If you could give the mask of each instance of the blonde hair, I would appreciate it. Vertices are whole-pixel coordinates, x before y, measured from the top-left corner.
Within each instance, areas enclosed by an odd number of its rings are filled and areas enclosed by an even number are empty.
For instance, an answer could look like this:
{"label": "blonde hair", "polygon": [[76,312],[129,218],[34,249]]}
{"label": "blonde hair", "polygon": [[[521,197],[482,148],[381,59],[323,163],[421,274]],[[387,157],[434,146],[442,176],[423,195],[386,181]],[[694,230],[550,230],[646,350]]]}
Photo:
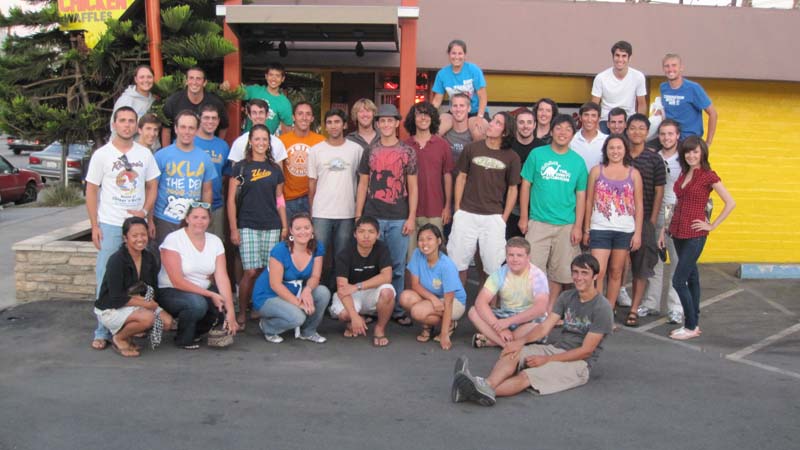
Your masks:
{"label": "blonde hair", "polygon": [[373,115],[377,114],[377,107],[373,101],[369,99],[365,98],[361,98],[354,103],[351,109],[350,118],[356,118],[359,111],[365,108],[372,111]]}

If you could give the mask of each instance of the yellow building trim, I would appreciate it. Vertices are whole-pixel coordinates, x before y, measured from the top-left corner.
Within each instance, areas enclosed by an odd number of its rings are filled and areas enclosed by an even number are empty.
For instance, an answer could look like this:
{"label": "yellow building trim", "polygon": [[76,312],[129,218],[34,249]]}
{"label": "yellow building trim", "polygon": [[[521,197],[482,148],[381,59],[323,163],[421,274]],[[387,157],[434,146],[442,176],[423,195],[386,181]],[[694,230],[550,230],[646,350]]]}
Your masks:
{"label": "yellow building trim", "polygon": [[590,95],[592,82],[592,78],[567,76],[538,76],[511,74],[486,74],[487,91],[490,102],[503,103],[531,103],[543,97],[549,97],[559,103],[581,104],[591,99]]}

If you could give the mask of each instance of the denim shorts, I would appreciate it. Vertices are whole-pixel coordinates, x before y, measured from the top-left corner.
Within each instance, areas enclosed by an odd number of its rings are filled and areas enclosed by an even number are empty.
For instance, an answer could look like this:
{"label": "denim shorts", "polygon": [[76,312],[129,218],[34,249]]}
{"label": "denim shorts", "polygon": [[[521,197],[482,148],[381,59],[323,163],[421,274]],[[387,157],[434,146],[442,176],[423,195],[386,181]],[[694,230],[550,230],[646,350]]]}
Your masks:
{"label": "denim shorts", "polygon": [[590,249],[626,250],[630,249],[631,240],[634,233],[627,233],[618,231],[604,230],[590,230],[590,241],[589,245]]}

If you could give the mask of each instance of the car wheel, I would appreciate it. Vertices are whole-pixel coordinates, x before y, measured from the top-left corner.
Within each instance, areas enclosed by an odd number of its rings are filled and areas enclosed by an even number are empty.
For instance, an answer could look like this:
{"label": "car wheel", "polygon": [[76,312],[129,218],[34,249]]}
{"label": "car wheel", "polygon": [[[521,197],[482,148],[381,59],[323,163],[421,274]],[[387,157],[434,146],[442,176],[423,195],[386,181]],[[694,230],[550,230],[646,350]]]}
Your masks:
{"label": "car wheel", "polygon": [[38,194],[35,182],[29,182],[26,186],[26,188],[22,197],[19,202],[20,204],[25,203],[35,202],[37,198]]}
{"label": "car wheel", "polygon": [[22,150],[18,148],[13,148],[12,151],[14,155],[20,155],[22,152]]}

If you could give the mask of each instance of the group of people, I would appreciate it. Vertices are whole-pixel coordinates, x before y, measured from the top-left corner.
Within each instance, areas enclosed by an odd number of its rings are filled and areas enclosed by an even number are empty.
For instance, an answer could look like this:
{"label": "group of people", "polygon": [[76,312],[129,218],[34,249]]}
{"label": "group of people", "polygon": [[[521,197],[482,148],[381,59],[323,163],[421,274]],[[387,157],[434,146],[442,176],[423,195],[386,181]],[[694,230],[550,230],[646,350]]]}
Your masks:
{"label": "group of people", "polygon": [[[612,47],[613,66],[595,77],[590,100],[579,109],[581,128],[550,99],[542,98],[529,109],[489,114],[486,82],[478,65],[466,62],[466,43],[455,39],[448,45],[449,64],[437,73],[431,102],[415,103],[404,118],[394,105],[357,99],[350,112],[331,108],[322,119],[325,136],[312,131],[313,107],[304,101],[292,105],[279,89],[286,76],[280,64],[267,67],[264,86],[247,86],[246,131],[229,146],[221,137],[228,124],[222,101],[205,90],[205,74],[199,67],[187,70],[187,87],[166,100],[164,111],[172,127],[165,126],[157,143],[159,122],[147,111],[153,72],[146,67],[137,68],[132,86],[114,108],[111,140],[93,154],[87,176],[87,203],[97,255],[96,350],[109,344],[124,357],[140,355],[133,338],[155,324],[176,328],[175,343],[194,350],[205,333],[218,324],[233,335],[255,318],[267,342],[281,343],[290,331],[298,338],[320,344],[327,340],[316,331],[326,312],[342,323],[345,338],[366,335],[371,326],[374,347],[390,345],[387,330],[390,319],[404,326],[419,323],[418,342],[436,341],[447,351],[458,322],[466,313],[478,332],[471,337],[473,347],[501,347],[500,360],[488,379],[472,376],[463,357],[455,366],[452,401],[470,400],[490,406],[498,395],[512,395],[530,387],[543,395],[583,384],[613,325],[613,315],[627,265],[633,276],[633,305],[623,324],[636,327],[639,316],[660,311],[663,248],[675,269],[671,281],[682,310],[669,303],[671,321],[685,323],[670,334],[673,339],[697,338],[700,290],[697,263],[708,233],[723,222],[736,204],[708,163],[708,145],[715,131],[716,113],[702,87],[682,77],[681,57],[670,53],[662,60],[667,80],[661,87],[662,109],[656,110],[658,152],[650,146],[644,75],[629,66],[633,47],[621,40]],[[481,287],[470,309],[465,288],[467,272],[473,262],[479,268]],[[717,192],[726,205],[713,222],[705,213],[711,190]],[[709,115],[708,137],[703,141],[702,111]],[[556,326],[562,333],[552,343],[545,340]],[[411,137],[401,140],[397,132],[401,124]],[[147,296],[130,288],[145,284]],[[350,116],[357,128],[346,133]]]}

